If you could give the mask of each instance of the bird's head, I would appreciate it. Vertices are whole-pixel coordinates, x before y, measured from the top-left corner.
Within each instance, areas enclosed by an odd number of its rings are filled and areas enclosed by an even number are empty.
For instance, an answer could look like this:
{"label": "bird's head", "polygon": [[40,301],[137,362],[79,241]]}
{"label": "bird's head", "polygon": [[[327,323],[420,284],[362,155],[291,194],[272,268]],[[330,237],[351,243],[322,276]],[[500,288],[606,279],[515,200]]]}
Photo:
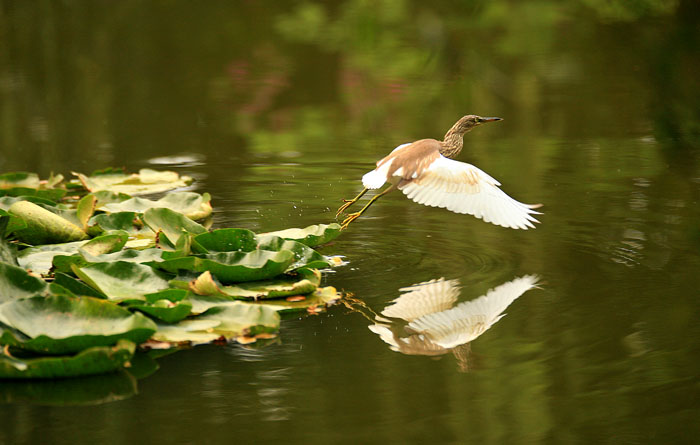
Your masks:
{"label": "bird's head", "polygon": [[459,133],[465,133],[469,131],[473,128],[487,122],[493,122],[503,120],[498,117],[483,117],[475,115],[466,115],[457,122],[454,127]]}

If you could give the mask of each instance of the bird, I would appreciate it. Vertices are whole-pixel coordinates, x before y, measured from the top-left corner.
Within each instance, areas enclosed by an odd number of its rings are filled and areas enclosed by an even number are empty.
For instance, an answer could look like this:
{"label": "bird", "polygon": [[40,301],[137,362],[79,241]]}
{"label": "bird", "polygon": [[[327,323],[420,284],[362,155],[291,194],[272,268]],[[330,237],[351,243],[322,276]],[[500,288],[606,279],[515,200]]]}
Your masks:
{"label": "bird", "polygon": [[534,223],[540,223],[533,215],[541,212],[534,211],[542,204],[531,205],[522,203],[510,197],[499,188],[501,183],[474,165],[454,160],[463,148],[463,135],[476,127],[485,123],[501,121],[500,117],[484,117],[469,114],[462,117],[448,130],[442,141],[434,139],[423,139],[399,145],[388,155],[376,163],[376,168],[362,176],[363,189],[356,197],[350,200],[343,199],[344,204],[337,210],[336,219],[370,190],[378,189],[388,182],[389,187],[371,198],[368,203],[357,212],[348,214],[341,224],[341,230],[346,230],[349,224],[361,216],[376,200],[395,189],[399,190],[415,202],[428,206],[442,208],[461,214],[469,214],[490,223],[507,228],[522,229],[535,228]]}

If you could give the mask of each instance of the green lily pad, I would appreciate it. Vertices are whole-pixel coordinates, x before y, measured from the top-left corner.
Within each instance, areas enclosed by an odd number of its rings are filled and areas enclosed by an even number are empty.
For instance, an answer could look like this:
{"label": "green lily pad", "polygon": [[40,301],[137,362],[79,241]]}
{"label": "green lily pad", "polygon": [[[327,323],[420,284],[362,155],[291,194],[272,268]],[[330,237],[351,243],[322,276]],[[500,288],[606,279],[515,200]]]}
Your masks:
{"label": "green lily pad", "polygon": [[173,273],[183,270],[195,272],[202,272],[209,271],[223,283],[234,283],[267,279],[280,275],[294,262],[294,254],[288,250],[282,250],[277,252],[265,250],[257,250],[250,252],[225,252],[204,255],[200,257],[190,256],[166,260],[155,266]]}
{"label": "green lily pad", "polygon": [[289,301],[285,299],[265,300],[258,303],[274,309],[281,314],[300,312],[307,312],[316,313],[322,311],[342,298],[342,296],[332,285],[327,287],[319,288],[311,294],[305,296],[304,300],[299,300]]}
{"label": "green lily pad", "polygon": [[105,172],[101,174],[94,174],[90,177],[80,173],[74,173],[78,178],[83,187],[90,192],[96,192],[104,190],[120,193],[124,193],[132,196],[164,192],[189,185],[192,181],[192,178],[185,176],[180,177],[177,172],[167,171],[157,171],[150,169],[141,169],[138,174],[128,174],[118,171]]}
{"label": "green lily pad", "polygon": [[88,296],[103,299],[108,299],[105,295],[89,286],[83,282],[73,277],[61,272],[57,272],[55,275],[53,284],[59,285],[78,296]]}
{"label": "green lily pad", "polygon": [[132,300],[145,300],[144,295],[168,288],[168,281],[163,273],[155,270],[149,266],[123,261],[114,261],[116,262],[97,263],[80,268],[73,265],[73,271],[79,278],[92,287],[105,295],[111,300],[115,301]]}
{"label": "green lily pad", "polygon": [[154,233],[163,232],[174,248],[184,231],[197,235],[201,233],[208,232],[206,228],[177,212],[163,208],[147,209],[143,215],[143,221]]}
{"label": "green lily pad", "polygon": [[277,333],[279,327],[280,319],[275,309],[261,305],[235,301],[219,306],[213,307],[193,320],[184,320],[174,325],[158,325],[158,331],[153,336],[154,340],[169,342],[177,344],[184,343],[198,344],[211,342],[220,338],[233,339],[240,337],[252,337],[256,335]]}
{"label": "green lily pad", "polygon": [[285,239],[299,242],[307,246],[312,247],[326,243],[336,238],[341,232],[340,224],[335,223],[327,224],[312,225],[302,229],[298,228],[292,228],[278,231],[259,234],[260,237],[275,236]]}
{"label": "green lily pad", "polygon": [[120,251],[126,243],[129,237],[128,233],[122,230],[117,230],[108,232],[103,235],[94,238],[88,241],[79,248],[80,252],[94,256],[98,255],[107,254]]}
{"label": "green lily pad", "polygon": [[210,216],[212,212],[212,208],[210,203],[211,197],[208,193],[201,195],[197,193],[189,192],[174,192],[169,194],[158,200],[151,200],[138,197],[134,197],[118,203],[108,203],[99,208],[106,212],[129,212],[144,213],[146,210],[154,208],[166,208],[176,212],[180,213],[193,220],[200,220]]}
{"label": "green lily pad", "polygon": [[40,185],[40,179],[36,173],[26,172],[10,172],[8,173],[0,174],[0,189],[7,189],[17,187],[38,188]]}
{"label": "green lily pad", "polygon": [[46,297],[34,297],[8,302],[0,305],[0,322],[13,329],[4,329],[0,338],[0,344],[36,352],[52,354],[72,354],[93,346],[112,346],[120,339],[128,339],[138,344],[148,339],[155,332],[156,326],[151,320],[139,313],[133,314],[109,301],[86,297],[74,298],[61,295],[54,295]]}
{"label": "green lily pad", "polygon": [[144,295],[145,299],[148,303],[154,303],[160,300],[167,300],[174,303],[181,301],[189,296],[191,294],[187,290],[181,289],[166,289],[164,290]]}
{"label": "green lily pad", "polygon": [[286,270],[291,271],[302,267],[320,269],[326,268],[330,266],[330,262],[322,255],[313,249],[299,242],[285,239],[275,236],[258,236],[258,249],[277,251],[288,250],[294,253],[295,261]]}
{"label": "green lily pad", "polygon": [[128,304],[128,307],[142,312],[145,314],[158,319],[167,323],[175,323],[185,318],[191,313],[192,305],[189,301],[185,300],[174,303],[167,299],[162,299],[151,303],[149,302],[133,302]]}
{"label": "green lily pad", "polygon": [[155,232],[146,227],[135,212],[119,212],[115,213],[94,215],[88,222],[88,233],[94,237],[106,231],[121,230],[126,231],[130,236],[155,237]]}
{"label": "green lily pad", "polygon": [[222,229],[217,229],[210,232],[206,232],[195,236],[193,244],[199,252],[204,253],[242,251],[249,252],[257,249],[257,241],[255,233],[247,229],[227,228]]}
{"label": "green lily pad", "polygon": [[15,236],[21,241],[33,245],[55,243],[61,243],[82,240],[87,238],[87,234],[79,227],[65,219],[43,208],[36,204],[26,201],[20,201],[11,205],[9,209],[9,213],[22,218],[28,227],[14,231]]}
{"label": "green lily pad", "polygon": [[283,278],[242,283],[230,286],[221,286],[215,283],[208,271],[204,273],[191,284],[190,288],[196,295],[224,295],[241,299],[268,299],[279,298],[294,295],[303,295],[315,292],[320,282],[321,276],[320,272],[314,269],[303,269],[297,274],[284,276]]}
{"label": "green lily pad", "polygon": [[2,215],[0,211],[0,261],[5,263],[14,265],[18,265],[16,247],[7,242],[6,236],[6,232],[7,228],[11,222],[11,218],[6,215]]}
{"label": "green lily pad", "polygon": [[223,305],[237,300],[233,297],[222,295],[192,295],[188,297],[188,301],[192,304],[191,315],[199,315],[214,307]]}
{"label": "green lily pad", "polygon": [[21,379],[34,378],[56,378],[73,377],[108,373],[123,367],[133,356],[136,346],[132,341],[122,339],[114,346],[98,346],[88,348],[73,356],[26,358],[17,358],[0,355],[0,378],[10,379],[15,378]]}
{"label": "green lily pad", "polygon": [[21,267],[11,265],[6,263],[0,262],[0,303],[22,298],[29,297],[44,292],[48,286],[45,281],[29,274],[26,270]]}
{"label": "green lily pad", "polygon": [[77,205],[76,210],[76,216],[78,220],[79,224],[83,231],[87,230],[87,225],[88,221],[94,213],[97,200],[95,196],[89,194],[80,199]]}
{"label": "green lily pad", "polygon": [[19,265],[26,269],[42,275],[47,275],[51,268],[54,257],[61,255],[69,256],[77,253],[79,248],[87,241],[76,241],[76,242],[40,245],[27,248],[19,252],[17,258]]}

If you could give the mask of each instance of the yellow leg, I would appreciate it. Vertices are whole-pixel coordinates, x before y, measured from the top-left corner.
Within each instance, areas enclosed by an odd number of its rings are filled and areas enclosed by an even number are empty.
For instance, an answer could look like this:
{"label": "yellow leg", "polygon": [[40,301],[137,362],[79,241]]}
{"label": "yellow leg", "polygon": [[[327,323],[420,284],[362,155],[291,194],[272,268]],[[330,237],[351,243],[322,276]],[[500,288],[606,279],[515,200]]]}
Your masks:
{"label": "yellow leg", "polygon": [[377,199],[391,191],[395,188],[395,185],[391,185],[387,189],[373,197],[361,210],[355,213],[349,214],[346,219],[342,222],[341,226],[341,230],[346,229],[350,223],[361,216]]}
{"label": "yellow leg", "polygon": [[343,199],[344,204],[339,208],[336,214],[336,218],[337,218],[349,207],[360,199],[368,190],[367,188],[364,188],[362,192],[359,193],[356,197],[351,200],[347,200]]}

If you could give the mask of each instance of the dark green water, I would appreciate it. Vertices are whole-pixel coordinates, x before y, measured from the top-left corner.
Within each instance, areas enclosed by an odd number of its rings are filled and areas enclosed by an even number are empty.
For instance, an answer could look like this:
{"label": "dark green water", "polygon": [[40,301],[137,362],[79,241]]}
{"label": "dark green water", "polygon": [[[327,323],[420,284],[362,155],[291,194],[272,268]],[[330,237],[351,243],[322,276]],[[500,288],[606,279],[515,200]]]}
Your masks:
{"label": "dark green water", "polygon": [[[700,432],[700,203],[700,13],[696,1],[502,1],[426,2],[356,0],[341,2],[271,2],[0,1],[0,169],[67,173],[111,166],[166,168],[196,177],[195,191],[212,193],[216,225],[266,231],[332,221],[339,203],[362,189],[358,179],[397,144],[425,137],[441,137],[458,117],[471,113],[504,117],[467,135],[460,159],[475,164],[498,179],[507,193],[522,201],[545,204],[538,229],[524,232],[494,227],[470,217],[414,204],[398,193],[386,197],[323,252],[344,255],[349,264],[325,275],[325,283],[350,292],[366,303],[365,315],[380,311],[408,285],[442,277],[461,281],[460,301],[470,300],[520,276],[538,274],[541,288],[528,291],[507,307],[507,316],[473,342],[435,358],[390,351],[363,314],[335,306],[327,314],[284,321],[279,341],[262,348],[200,347],[161,358],[157,373],[137,381],[126,373],[78,381],[0,384],[1,399],[15,401],[0,406],[0,443],[593,443],[693,443]],[[61,406],[71,400],[92,405]]]}

